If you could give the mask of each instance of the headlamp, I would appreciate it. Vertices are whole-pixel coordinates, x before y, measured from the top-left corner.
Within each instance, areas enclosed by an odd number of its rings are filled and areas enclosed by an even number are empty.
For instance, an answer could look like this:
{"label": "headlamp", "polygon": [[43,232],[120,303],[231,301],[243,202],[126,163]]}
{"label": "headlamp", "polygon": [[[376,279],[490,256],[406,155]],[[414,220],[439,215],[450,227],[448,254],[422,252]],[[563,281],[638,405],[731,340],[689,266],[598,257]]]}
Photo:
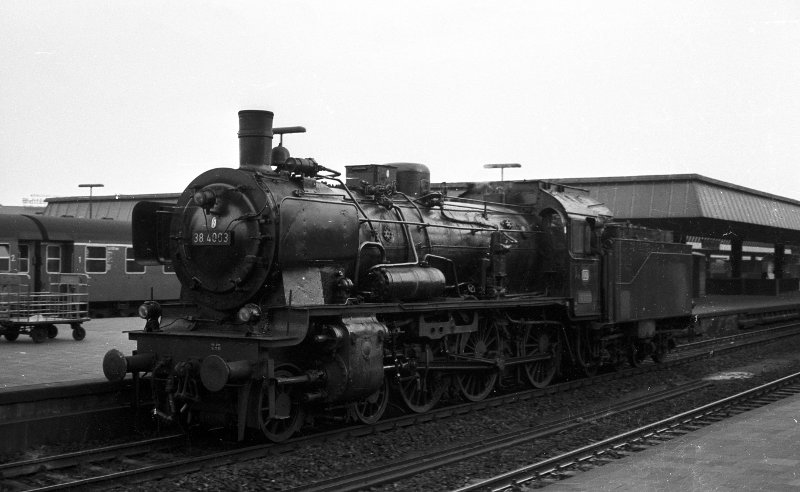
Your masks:
{"label": "headlamp", "polygon": [[239,309],[237,316],[241,322],[246,323],[256,322],[260,319],[261,311],[258,305],[254,304],[248,304]]}

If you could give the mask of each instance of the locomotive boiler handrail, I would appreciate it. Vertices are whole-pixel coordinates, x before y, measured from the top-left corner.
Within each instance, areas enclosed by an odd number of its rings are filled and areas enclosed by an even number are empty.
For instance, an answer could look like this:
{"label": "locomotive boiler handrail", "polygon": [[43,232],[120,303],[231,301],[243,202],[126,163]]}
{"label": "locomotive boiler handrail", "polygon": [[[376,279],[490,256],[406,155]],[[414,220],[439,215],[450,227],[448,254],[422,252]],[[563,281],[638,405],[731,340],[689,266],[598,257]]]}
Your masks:
{"label": "locomotive boiler handrail", "polygon": [[[474,203],[482,205],[485,203],[489,205],[514,208],[525,209],[532,207],[534,204],[513,204],[487,201],[483,200],[460,197],[443,197],[445,202],[457,202]],[[519,215],[526,216],[529,214],[525,212],[503,212],[509,215]],[[419,199],[415,199],[417,202]]]}
{"label": "locomotive boiler handrail", "polygon": [[[395,213],[400,221],[402,221],[403,226],[402,229],[406,237],[407,243],[412,252],[414,257],[414,263],[408,262],[407,264],[411,266],[419,264],[420,260],[412,237],[409,229],[408,228],[408,224],[402,211],[400,207],[394,207]],[[399,263],[394,265],[399,266]]]}
{"label": "locomotive boiler handrail", "polygon": [[[446,211],[442,205],[440,205],[440,209],[442,217],[446,219],[456,223],[469,224],[473,224],[486,227],[486,224],[481,223],[476,221],[464,220],[458,219],[454,217],[446,215]],[[483,202],[485,208],[481,211],[479,211],[484,219],[488,219],[487,209],[487,202]],[[494,225],[495,230],[500,230],[499,225]]]}
{"label": "locomotive boiler handrail", "polygon": [[[401,192],[397,192],[408,202],[410,206],[414,207],[421,222],[424,223],[424,216],[421,211],[419,207],[414,202],[407,194]],[[427,239],[428,250],[430,251],[430,235],[426,227],[421,228],[425,235]]]}
{"label": "locomotive boiler handrail", "polygon": [[519,229],[501,229],[498,227],[483,226],[479,227],[474,227],[454,226],[428,223],[414,222],[407,222],[384,219],[358,219],[361,223],[370,221],[378,223],[403,224],[411,225],[428,228],[429,227],[450,229],[459,230],[493,232],[501,230],[502,232],[509,233],[515,233],[524,234],[535,231],[530,231]]}
{"label": "locomotive boiler handrail", "polygon": [[[343,188],[353,202],[356,207],[360,213],[364,216],[365,220],[368,224],[373,233],[373,237],[378,238],[378,234],[374,226],[369,218],[363,209],[362,209],[357,200],[347,186],[342,180],[337,177],[330,177],[330,179],[339,183]],[[364,223],[364,219],[359,219],[360,223]]]}
{"label": "locomotive boiler handrail", "polygon": [[[440,210],[450,212],[467,212],[472,211],[481,213],[483,215],[485,210],[476,208],[466,207],[446,207],[444,204],[439,207]],[[517,216],[527,217],[529,214],[522,212],[507,211],[505,210],[501,211],[495,210],[487,210],[486,214],[490,216],[492,215]],[[492,202],[487,202],[487,204],[495,204]],[[502,204],[496,204],[499,205],[504,205]]]}

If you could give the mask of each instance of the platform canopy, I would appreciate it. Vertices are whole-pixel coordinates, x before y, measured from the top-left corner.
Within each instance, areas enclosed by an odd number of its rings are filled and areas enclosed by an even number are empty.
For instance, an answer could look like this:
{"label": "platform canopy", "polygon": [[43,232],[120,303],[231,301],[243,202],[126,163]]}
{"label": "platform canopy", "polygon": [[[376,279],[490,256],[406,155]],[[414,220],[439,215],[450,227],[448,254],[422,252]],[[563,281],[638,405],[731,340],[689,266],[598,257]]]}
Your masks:
{"label": "platform canopy", "polygon": [[716,238],[729,237],[732,232],[742,239],[770,243],[800,244],[800,201],[795,200],[716,180],[695,174],[553,179],[548,181],[570,185],[588,190],[592,197],[602,202],[610,209],[617,220],[628,220],[634,223],[678,232],[683,235]]}

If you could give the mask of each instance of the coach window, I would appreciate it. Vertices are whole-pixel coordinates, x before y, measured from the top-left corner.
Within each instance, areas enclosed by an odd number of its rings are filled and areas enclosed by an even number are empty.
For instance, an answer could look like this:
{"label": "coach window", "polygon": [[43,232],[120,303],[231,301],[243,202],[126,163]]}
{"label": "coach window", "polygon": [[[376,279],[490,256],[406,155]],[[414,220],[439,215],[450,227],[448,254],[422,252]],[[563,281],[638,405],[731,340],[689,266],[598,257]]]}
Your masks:
{"label": "coach window", "polygon": [[28,273],[29,271],[30,249],[29,245],[25,244],[19,244],[19,273]]}
{"label": "coach window", "polygon": [[163,273],[166,274],[174,274],[175,272],[174,266],[171,264],[167,264],[163,265]]}
{"label": "coach window", "polygon": [[10,272],[10,251],[9,244],[0,244],[0,272]]}
{"label": "coach window", "polygon": [[85,269],[86,273],[107,273],[107,264],[106,247],[102,246],[86,246],[85,265]]}
{"label": "coach window", "polygon": [[141,273],[145,273],[145,266],[140,264],[135,261],[135,257],[133,248],[128,247],[130,248],[126,248],[126,267],[125,269],[126,273],[134,273],[132,274]]}
{"label": "coach window", "polygon": [[48,245],[46,248],[46,273],[61,273],[61,246],[57,245]]}

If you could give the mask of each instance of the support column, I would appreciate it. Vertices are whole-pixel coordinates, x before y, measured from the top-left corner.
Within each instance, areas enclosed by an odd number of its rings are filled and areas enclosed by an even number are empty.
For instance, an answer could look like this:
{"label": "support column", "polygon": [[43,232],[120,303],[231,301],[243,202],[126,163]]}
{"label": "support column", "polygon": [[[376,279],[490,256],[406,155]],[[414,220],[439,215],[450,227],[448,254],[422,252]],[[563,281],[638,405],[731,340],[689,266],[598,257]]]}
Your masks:
{"label": "support column", "polygon": [[731,267],[731,285],[734,294],[739,295],[745,294],[744,280],[741,278],[742,268],[743,238],[733,232],[729,232],[723,236],[730,241],[731,247],[729,259]]}
{"label": "support column", "polygon": [[741,278],[741,270],[743,246],[743,239],[737,235],[733,234],[730,236],[731,246],[730,258],[731,268],[731,278]]}
{"label": "support column", "polygon": [[775,243],[774,246],[774,258],[773,271],[775,279],[779,279],[783,278],[784,274],[785,253],[785,245],[781,243]]}
{"label": "support column", "polygon": [[774,256],[773,269],[775,285],[775,294],[778,295],[781,293],[781,280],[784,275],[785,251],[785,245],[781,243],[774,243]]}

